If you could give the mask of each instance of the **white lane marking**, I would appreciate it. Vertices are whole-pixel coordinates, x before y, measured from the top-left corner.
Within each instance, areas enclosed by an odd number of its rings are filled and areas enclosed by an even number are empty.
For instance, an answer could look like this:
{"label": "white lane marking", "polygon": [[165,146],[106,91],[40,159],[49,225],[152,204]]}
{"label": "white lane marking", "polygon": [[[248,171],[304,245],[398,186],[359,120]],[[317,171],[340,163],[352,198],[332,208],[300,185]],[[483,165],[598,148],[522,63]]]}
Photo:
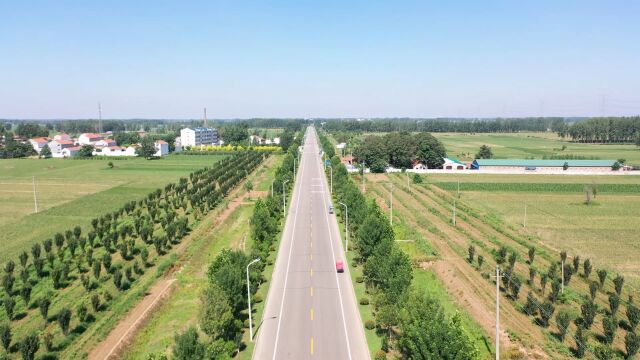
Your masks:
{"label": "white lane marking", "polygon": [[300,183],[296,190],[298,190],[296,202],[296,213],[295,211],[293,226],[289,251],[285,276],[284,288],[278,317],[278,322],[275,341],[274,350],[272,359],[275,360],[276,358],[280,330],[284,303],[286,295],[287,284],[291,257],[293,244],[295,239],[295,231],[300,200],[300,190],[302,187],[302,176],[306,163],[304,156],[301,161],[301,169],[297,175],[301,178]]}
{"label": "white lane marking", "polygon": [[[334,271],[338,292],[343,323],[345,334],[345,338],[347,346],[348,353],[348,357],[350,360],[352,359],[349,339],[347,329],[344,307],[343,302],[339,280],[337,271]],[[328,216],[328,212],[325,210],[324,212],[329,234],[329,238],[331,247],[331,252],[334,265],[335,263],[335,256],[333,244],[332,233]],[[323,198],[324,208],[327,209],[326,197],[324,195]],[[323,183],[326,187],[326,179]],[[346,255],[343,261],[347,262],[346,261]],[[319,162],[317,166],[322,166]]]}

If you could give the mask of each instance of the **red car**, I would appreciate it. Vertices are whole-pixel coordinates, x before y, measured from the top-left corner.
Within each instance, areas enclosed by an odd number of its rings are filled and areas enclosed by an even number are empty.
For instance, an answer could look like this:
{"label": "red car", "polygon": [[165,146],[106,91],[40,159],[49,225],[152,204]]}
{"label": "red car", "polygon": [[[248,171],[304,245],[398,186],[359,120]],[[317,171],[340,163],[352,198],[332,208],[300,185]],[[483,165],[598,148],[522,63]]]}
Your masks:
{"label": "red car", "polygon": [[336,269],[338,273],[340,273],[344,272],[344,265],[343,261],[339,260],[340,261],[336,261]]}

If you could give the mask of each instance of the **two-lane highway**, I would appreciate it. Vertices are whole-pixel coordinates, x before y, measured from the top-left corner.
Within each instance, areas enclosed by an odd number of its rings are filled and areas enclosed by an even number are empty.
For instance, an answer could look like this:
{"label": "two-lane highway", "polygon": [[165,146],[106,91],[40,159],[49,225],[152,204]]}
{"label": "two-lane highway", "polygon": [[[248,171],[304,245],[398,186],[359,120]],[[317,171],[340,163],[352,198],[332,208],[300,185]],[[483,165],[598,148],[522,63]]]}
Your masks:
{"label": "two-lane highway", "polygon": [[[303,153],[282,237],[261,325],[258,331],[253,359],[370,359],[366,340],[345,258],[342,241],[335,214],[329,214],[330,199],[329,188],[325,177],[317,143],[317,136],[313,127],[308,127],[303,149]],[[345,273],[337,273],[335,264],[339,260],[345,261]]]}

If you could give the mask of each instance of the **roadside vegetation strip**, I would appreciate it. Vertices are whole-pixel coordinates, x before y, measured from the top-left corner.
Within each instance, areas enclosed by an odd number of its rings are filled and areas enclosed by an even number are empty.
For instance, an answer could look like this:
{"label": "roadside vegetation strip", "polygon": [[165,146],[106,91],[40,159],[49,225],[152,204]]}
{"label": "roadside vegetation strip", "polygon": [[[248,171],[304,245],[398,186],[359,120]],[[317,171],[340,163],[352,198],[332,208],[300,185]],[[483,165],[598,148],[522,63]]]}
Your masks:
{"label": "roadside vegetation strip", "polygon": [[235,185],[263,161],[268,154],[259,152],[247,152],[220,161],[212,168],[206,168],[196,171],[176,184],[170,184],[149,194],[145,199],[128,202],[120,209],[91,221],[92,230],[84,236],[80,227],[56,234],[49,240],[34,245],[29,253],[25,251],[19,258],[19,269],[13,260],[5,264],[3,277],[4,311],[0,313],[0,322],[8,322],[16,344],[29,334],[42,335],[45,344],[40,353],[50,352],[63,354],[67,357],[81,356],[76,348],[73,354],[66,349],[96,323],[101,323],[105,316],[118,318],[131,304],[115,309],[110,308],[130,289],[138,289],[138,284],[149,284],[150,266],[163,267],[162,259],[176,247],[194,224],[208,212],[216,207]]}
{"label": "roadside vegetation strip", "polygon": [[[221,250],[210,263],[207,270],[205,282],[197,292],[200,299],[200,303],[190,305],[198,308],[197,321],[191,321],[189,327],[175,334],[171,352],[174,358],[181,358],[188,353],[191,358],[227,358],[235,356],[247,359],[253,349],[245,333],[249,325],[248,313],[247,286],[255,304],[260,304],[264,299],[256,295],[262,286],[271,276],[274,253],[277,248],[276,244],[283,225],[282,205],[281,200],[283,191],[282,184],[293,186],[294,162],[302,136],[298,136],[290,145],[281,165],[275,173],[274,184],[281,185],[275,187],[273,196],[267,192],[267,197],[256,200],[250,222],[249,233],[250,239],[245,241],[239,249],[233,250],[226,248]],[[148,354],[152,358],[162,358],[168,354],[164,352]],[[261,321],[254,317],[255,330]],[[247,268],[249,272],[248,279],[245,277]],[[255,305],[251,312],[256,312]]]}
{"label": "roadside vegetation strip", "polygon": [[[488,218],[474,213],[473,222],[474,228],[479,229],[490,239],[502,238],[496,244],[499,248],[494,248],[487,254],[476,248],[469,247],[468,261],[472,263],[477,254],[485,255],[484,259],[494,259],[504,270],[503,287],[508,298],[525,313],[534,317],[539,314],[538,323],[546,324],[554,313],[559,314],[569,313],[574,319],[578,318],[578,324],[602,333],[600,339],[612,338],[612,343],[604,341],[594,344],[589,342],[578,333],[569,332],[567,338],[575,341],[574,352],[579,354],[585,351],[600,352],[611,348],[621,351],[633,340],[633,331],[628,331],[626,336],[614,337],[617,329],[605,327],[609,320],[623,305],[633,313],[638,306],[625,300],[623,284],[624,278],[617,276],[615,281],[620,282],[620,287],[614,282],[605,281],[601,291],[597,289],[590,298],[592,280],[587,281],[588,274],[577,275],[583,263],[579,257],[565,257],[565,293],[560,293],[560,284],[558,279],[561,265],[560,258],[564,258],[566,254],[551,256],[551,250],[542,253],[540,245],[534,248],[530,238],[523,238],[509,231],[494,221],[489,229],[478,220]],[[592,303],[604,310],[604,318],[592,320],[592,316],[585,312]],[[432,197],[429,190],[416,187],[420,196],[428,195],[432,201],[443,200],[442,194]],[[527,297],[525,305],[517,302],[519,293],[529,286],[531,292]],[[549,300],[544,295],[544,285],[536,286],[535,279],[541,277],[548,290]],[[467,219],[459,218],[460,220],[456,229],[464,233]],[[558,324],[557,333],[565,334],[570,326]],[[517,271],[515,265],[521,262],[529,264],[529,270],[520,266]],[[589,270],[595,272],[593,259],[589,259]],[[561,346],[554,345],[553,341],[548,345],[566,353]],[[460,212],[464,213],[467,208],[459,201]],[[535,258],[539,260],[533,266],[535,253],[543,255]],[[490,271],[483,274],[487,279],[492,275]],[[534,255],[521,255],[530,251]],[[632,318],[627,315],[627,321],[632,322]],[[571,274],[575,280],[570,283]],[[541,270],[548,266],[546,273]],[[538,294],[542,299],[536,299]],[[615,310],[611,304],[616,304]],[[496,234],[490,235],[494,230]],[[567,315],[557,315],[562,317]]]}
{"label": "roadside vegetation strip", "polygon": [[336,156],[333,146],[323,133],[319,132],[320,141],[333,169],[333,184],[335,201],[343,202],[348,206],[350,228],[355,235],[354,246],[357,252],[356,267],[362,266],[363,281],[367,286],[367,297],[360,300],[361,304],[369,302],[374,314],[375,321],[365,321],[365,328],[379,331],[382,339],[381,348],[371,356],[376,359],[384,359],[388,356],[403,356],[411,358],[427,353],[445,355],[462,359],[470,359],[477,358],[477,351],[472,342],[458,324],[458,320],[447,318],[439,301],[420,292],[410,289],[412,274],[411,260],[400,248],[395,241],[395,236],[387,218],[375,201],[368,202],[350,178],[344,166]]}

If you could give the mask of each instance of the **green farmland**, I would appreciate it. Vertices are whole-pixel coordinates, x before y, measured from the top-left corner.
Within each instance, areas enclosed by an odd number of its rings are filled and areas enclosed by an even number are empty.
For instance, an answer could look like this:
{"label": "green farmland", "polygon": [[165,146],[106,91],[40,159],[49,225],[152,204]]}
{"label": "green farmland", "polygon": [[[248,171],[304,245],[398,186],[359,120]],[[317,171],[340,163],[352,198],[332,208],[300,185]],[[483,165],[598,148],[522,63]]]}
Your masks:
{"label": "green farmland", "polygon": [[[596,263],[623,275],[632,286],[640,289],[640,270],[637,225],[640,221],[640,176],[576,176],[554,175],[486,175],[482,174],[461,176],[450,174],[426,175],[428,182],[452,193],[457,193],[458,180],[460,183],[461,200],[491,217],[503,220],[510,226],[522,229],[548,247],[558,250],[566,250],[583,258],[590,258]],[[584,186],[596,187],[596,196],[590,205],[585,205]],[[525,203],[527,208],[526,229],[523,229],[524,222]]]}
{"label": "green farmland", "polygon": [[[24,159],[2,160],[0,164],[0,240],[2,247],[0,254],[0,262],[16,257],[20,251],[28,248],[34,243],[51,237],[54,233],[68,229],[78,225],[87,230],[92,218],[114,210],[122,206],[127,201],[140,199],[156,188],[161,188],[169,182],[173,182],[195,170],[209,166],[226,155],[211,155],[199,156],[177,155],[151,161],[137,158],[113,161],[114,168],[110,168],[107,160]],[[35,176],[39,212],[35,215],[32,180]]]}
{"label": "green farmland", "polygon": [[[605,144],[592,144],[576,143],[563,140],[554,133],[491,133],[479,134],[457,133],[432,133],[445,145],[448,155],[465,161],[473,160],[481,145],[490,146],[496,158],[531,158],[540,159],[554,155],[571,156],[579,156],[587,158],[609,159],[616,160],[621,158],[626,159],[628,164],[640,165],[640,150],[635,145]],[[567,147],[562,150],[563,146]]]}

